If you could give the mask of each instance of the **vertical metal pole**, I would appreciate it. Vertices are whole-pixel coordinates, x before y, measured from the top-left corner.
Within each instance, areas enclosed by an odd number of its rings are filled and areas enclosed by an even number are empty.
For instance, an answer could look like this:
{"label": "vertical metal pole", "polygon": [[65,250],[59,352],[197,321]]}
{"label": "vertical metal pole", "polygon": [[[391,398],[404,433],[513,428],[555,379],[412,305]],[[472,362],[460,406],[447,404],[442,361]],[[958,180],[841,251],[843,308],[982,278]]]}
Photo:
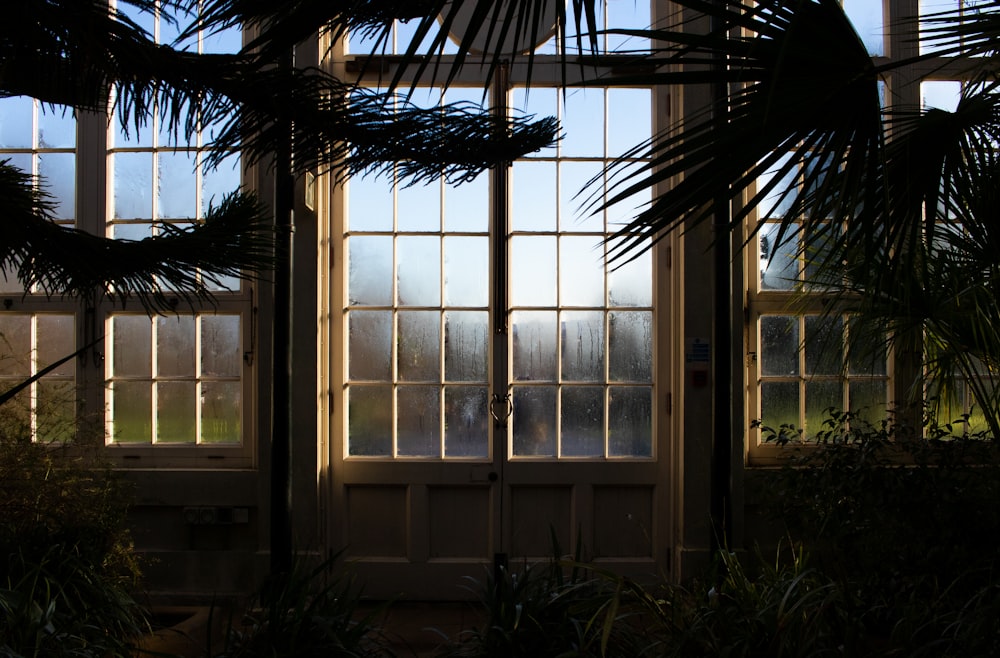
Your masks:
{"label": "vertical metal pole", "polygon": [[[270,518],[270,564],[272,577],[290,573],[292,556],[291,426],[291,381],[292,345],[291,336],[292,308],[292,274],[294,218],[294,177],[292,171],[293,143],[293,124],[287,117],[277,117],[287,141],[276,153],[274,177],[274,198],[276,245],[273,297],[274,308],[273,317],[271,429]],[[290,72],[294,66],[294,50],[290,50],[279,62],[280,69]]]}
{"label": "vertical metal pole", "polygon": [[[711,506],[714,548],[730,548],[732,537],[732,481],[733,401],[732,352],[731,347],[733,326],[732,309],[732,275],[731,222],[730,199],[721,193],[714,203],[713,226],[714,230],[713,251],[714,280],[713,323],[713,424]],[[719,81],[712,84],[712,119],[719,127],[728,123],[728,83]],[[727,27],[723,18],[713,15],[710,28],[713,34],[725,35]],[[718,51],[713,57],[712,67],[719,74],[727,67],[726,55]],[[726,5],[722,0],[713,0],[714,7],[721,9]]]}

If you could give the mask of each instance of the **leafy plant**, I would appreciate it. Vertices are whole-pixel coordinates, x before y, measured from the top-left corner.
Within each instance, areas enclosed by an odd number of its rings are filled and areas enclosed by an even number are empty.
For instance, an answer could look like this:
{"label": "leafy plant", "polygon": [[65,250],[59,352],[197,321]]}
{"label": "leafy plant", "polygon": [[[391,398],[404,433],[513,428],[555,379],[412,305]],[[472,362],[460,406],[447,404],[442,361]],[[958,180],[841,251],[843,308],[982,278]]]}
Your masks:
{"label": "leafy plant", "polygon": [[381,609],[364,612],[359,607],[361,592],[351,575],[335,567],[337,555],[312,568],[302,561],[297,562],[290,573],[274,576],[265,584],[250,602],[248,610],[239,624],[230,623],[224,649],[215,658],[232,658],[277,657],[303,658],[336,656],[358,658],[391,655],[375,623]]}
{"label": "leafy plant", "polygon": [[122,481],[85,445],[47,445],[29,441],[30,432],[10,402],[0,410],[0,551],[6,558],[0,566],[0,654],[9,656],[132,656],[132,641],[145,627],[143,612],[130,595],[139,573],[125,519],[129,494]]}

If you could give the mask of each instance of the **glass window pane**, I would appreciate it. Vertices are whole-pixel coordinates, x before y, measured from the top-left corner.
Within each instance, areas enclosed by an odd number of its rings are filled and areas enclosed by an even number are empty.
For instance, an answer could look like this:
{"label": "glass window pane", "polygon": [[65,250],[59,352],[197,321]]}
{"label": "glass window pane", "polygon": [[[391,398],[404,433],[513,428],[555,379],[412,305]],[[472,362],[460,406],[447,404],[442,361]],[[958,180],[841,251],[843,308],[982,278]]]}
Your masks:
{"label": "glass window pane", "polygon": [[397,187],[397,230],[401,231],[438,232],[441,228],[441,185],[439,180],[429,182]]}
{"label": "glass window pane", "polygon": [[349,377],[353,380],[387,380],[391,373],[392,341],[392,313],[387,311],[351,311],[348,318],[349,330]]}
{"label": "glass window pane", "polygon": [[201,319],[201,374],[205,376],[238,377],[241,371],[241,346],[240,334],[241,324],[239,315],[203,315]]}
{"label": "glass window pane", "polygon": [[353,456],[392,456],[392,429],[393,407],[391,386],[350,386],[348,393],[348,455]]}
{"label": "glass window pane", "polygon": [[511,302],[513,306],[554,306],[556,302],[556,238],[552,236],[515,236],[510,240],[511,250]]}
{"label": "glass window pane", "polygon": [[[624,29],[628,28],[643,29],[649,29],[651,25],[650,11],[651,3],[641,0],[608,0],[606,5],[607,13],[607,25],[612,29]],[[625,35],[610,34],[606,35],[608,52],[632,52],[649,50],[649,39]]]}
{"label": "glass window pane", "polygon": [[200,217],[206,217],[210,206],[217,207],[222,201],[225,196],[237,190],[241,183],[241,164],[239,154],[228,155],[216,168],[203,167],[201,179],[201,200]]}
{"label": "glass window pane", "polygon": [[797,317],[792,316],[761,316],[760,321],[761,367],[762,374],[766,376],[790,376],[798,374],[798,351],[800,343]]}
{"label": "glass window pane", "polygon": [[804,428],[809,436],[815,436],[820,430],[824,429],[823,422],[829,418],[828,409],[840,411],[844,409],[843,388],[843,382],[839,380],[821,380],[807,381],[805,388],[805,417]]}
{"label": "glass window pane", "polygon": [[163,219],[195,218],[197,207],[197,181],[194,154],[183,152],[172,153],[160,151],[157,155],[157,217]]}
{"label": "glass window pane", "polygon": [[436,306],[440,304],[441,296],[441,239],[436,236],[402,236],[397,239],[397,279],[398,301],[399,305],[420,306]]}
{"label": "glass window pane", "polygon": [[113,381],[111,385],[112,417],[111,440],[118,443],[151,443],[152,431],[152,387],[150,382]]}
{"label": "glass window pane", "polygon": [[512,231],[552,231],[556,229],[556,206],[557,188],[555,163],[545,162],[515,161],[511,170],[512,191],[512,212],[510,224]]}
{"label": "glass window pane", "polygon": [[196,354],[195,331],[195,318],[189,315],[160,317],[156,318],[157,339],[157,375],[169,377],[181,376],[186,377],[194,377],[195,373]]}
{"label": "glass window pane", "polygon": [[512,437],[512,456],[556,456],[556,428],[557,388],[553,386],[519,386],[513,388]]}
{"label": "glass window pane", "polygon": [[840,375],[843,370],[843,321],[841,317],[808,316],[804,318],[805,330],[805,375]]}
{"label": "glass window pane", "polygon": [[489,215],[489,176],[482,174],[474,180],[446,188],[444,197],[445,207],[445,230],[453,232],[478,232],[485,233],[488,229]]}
{"label": "glass window pane", "polygon": [[761,420],[763,425],[778,430],[781,425],[790,425],[801,429],[801,421],[799,417],[799,387],[797,382],[774,382],[766,381],[761,384],[760,392],[761,396]]}
{"label": "glass window pane", "polygon": [[874,0],[842,0],[842,4],[855,29],[871,55],[881,56],[885,54],[884,39],[883,7],[881,2]]}
{"label": "glass window pane", "polygon": [[239,443],[242,435],[241,420],[242,388],[239,382],[216,381],[212,382],[203,382],[201,388],[201,442],[206,444]]}
{"label": "glass window pane", "polygon": [[397,429],[398,441],[397,452],[399,456],[441,457],[440,388],[425,386],[401,386],[398,390],[398,410]]}
{"label": "glass window pane", "polygon": [[649,382],[652,378],[652,311],[618,311],[609,314],[609,378],[613,381]]}
{"label": "glass window pane", "polygon": [[152,153],[115,153],[113,157],[114,173],[113,218],[118,219],[145,219],[152,218]]}
{"label": "glass window pane", "polygon": [[447,311],[445,315],[445,380],[452,382],[460,381],[469,382],[485,382],[487,378],[489,338],[488,321],[488,313],[476,311]]}
{"label": "glass window pane", "polygon": [[871,379],[852,379],[849,383],[849,410],[858,417],[874,423],[885,417],[887,393],[887,386],[885,380]]}
{"label": "glass window pane", "polygon": [[608,273],[609,303],[613,306],[652,306],[652,253],[647,250],[629,263],[622,264],[614,263]]}
{"label": "glass window pane", "polygon": [[562,379],[570,381],[604,381],[605,369],[605,352],[604,313],[600,311],[582,312],[563,312],[560,328],[562,333]]}
{"label": "glass window pane", "polygon": [[393,290],[393,239],[389,236],[361,236],[348,239],[349,267],[349,297],[351,305],[391,305]]}
{"label": "glass window pane", "polygon": [[652,92],[648,89],[608,89],[608,155],[612,157],[620,156],[641,144],[648,142],[652,135]]}
{"label": "glass window pane", "polygon": [[384,178],[357,176],[349,180],[347,190],[349,203],[348,218],[348,226],[350,231],[391,231],[393,227],[393,191],[390,182]]}
{"label": "glass window pane", "polygon": [[604,387],[566,387],[562,388],[561,421],[561,457],[597,457],[604,456]]}
{"label": "glass window pane", "polygon": [[605,288],[602,237],[586,237],[564,236],[559,239],[559,264],[560,304],[564,306],[576,306],[599,307],[605,304]]}
{"label": "glass window pane", "polygon": [[112,374],[117,377],[124,376],[150,377],[152,372],[152,353],[151,322],[148,317],[136,315],[117,315],[112,318],[113,351]]}
{"label": "glass window pane", "polygon": [[779,244],[778,239],[779,229],[777,224],[767,224],[759,230],[758,238],[760,261],[760,289],[765,290],[790,290],[795,287],[798,274],[798,246],[794,236],[783,235]]}
{"label": "glass window pane", "polygon": [[484,307],[489,304],[489,265],[490,259],[488,238],[484,236],[450,236],[444,238],[445,296],[445,304],[449,306]]}
{"label": "glass window pane", "polygon": [[0,317],[0,375],[8,375],[29,376],[31,372],[32,345],[31,340],[31,316],[26,314],[16,314],[2,313]]}
{"label": "glass window pane", "polygon": [[157,432],[156,443],[196,443],[196,425],[197,411],[195,382],[190,382],[158,382],[155,387],[156,391],[157,417]]}
{"label": "glass window pane", "polygon": [[398,314],[398,376],[401,381],[440,381],[440,313],[436,311],[417,311],[413,312],[403,311]]}
{"label": "glass window pane", "polygon": [[17,96],[13,97],[0,98],[0,148],[18,148],[29,149],[33,148],[33,118],[34,102],[32,98],[27,96]]}
{"label": "glass window pane", "polygon": [[[594,212],[593,208],[588,208],[592,195],[603,188],[603,181],[601,174],[604,165],[596,160],[587,162],[565,162],[559,164],[559,227],[562,232],[591,232],[604,233],[605,229],[603,212]],[[596,176],[598,182],[594,184],[590,183]]]}
{"label": "glass window pane", "polygon": [[652,387],[630,387],[612,386],[609,390],[608,443],[608,455],[618,457],[649,457],[653,456],[652,441]]}
{"label": "glass window pane", "polygon": [[54,204],[53,215],[56,220],[74,219],[76,215],[75,203],[76,199],[76,153],[39,153],[38,158],[39,174],[44,191],[49,195],[49,201]]}
{"label": "glass window pane", "polygon": [[561,128],[564,136],[559,145],[560,155],[564,157],[602,157],[606,154],[604,149],[605,127],[604,89],[577,89],[568,89],[566,95],[559,97],[562,101]]}
{"label": "glass window pane", "polygon": [[52,380],[45,378],[36,384],[35,408],[36,418],[36,427],[35,440],[40,443],[63,442],[71,441],[75,435],[77,418],[76,413],[75,384],[71,381]]}
{"label": "glass window pane", "polygon": [[557,374],[557,313],[548,311],[535,312],[527,311],[520,311],[512,313],[512,326],[513,376],[515,381],[555,381]]}
{"label": "glass window pane", "polygon": [[[37,316],[36,321],[37,369],[40,370],[76,352],[75,320],[73,315],[44,314]],[[71,359],[51,372],[50,376],[74,376],[76,371],[75,359]]]}
{"label": "glass window pane", "polygon": [[450,386],[445,388],[445,456],[450,457],[488,457],[488,425],[490,418],[488,410],[489,398],[488,389],[484,386]]}

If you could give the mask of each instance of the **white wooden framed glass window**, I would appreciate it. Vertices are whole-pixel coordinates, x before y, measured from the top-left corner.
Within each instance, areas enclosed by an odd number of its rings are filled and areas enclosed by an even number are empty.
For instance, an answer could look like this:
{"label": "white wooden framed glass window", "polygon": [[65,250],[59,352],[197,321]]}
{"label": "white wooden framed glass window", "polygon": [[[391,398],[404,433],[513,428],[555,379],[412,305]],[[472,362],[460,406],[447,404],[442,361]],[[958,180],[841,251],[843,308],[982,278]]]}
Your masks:
{"label": "white wooden framed glass window", "polygon": [[[116,463],[142,467],[172,465],[243,467],[252,464],[251,379],[254,346],[252,328],[253,286],[232,278],[213,288],[214,302],[184,306],[178,301],[175,312],[153,317],[105,298],[91,309],[78,302],[24,290],[19,281],[10,277],[0,283],[0,331],[5,337],[0,378],[8,385],[89,344],[90,348],[36,382],[24,395],[36,440],[73,437],[73,420],[103,418],[104,441]],[[238,152],[211,170],[202,162],[212,126],[200,126],[190,143],[163,128],[158,107],[145,125],[123,130],[117,117],[50,109],[29,98],[1,98],[0,155],[26,172],[42,176],[55,202],[55,220],[108,238],[137,240],[203,220],[211,204],[218,204],[223,195],[238,189],[244,176]],[[178,47],[199,52],[235,52],[242,44],[242,30],[233,29],[210,35],[198,35]],[[175,43],[179,27],[158,15],[126,7],[127,15],[159,43]],[[61,398],[55,429],[46,429],[43,412],[53,406],[55,391]]]}

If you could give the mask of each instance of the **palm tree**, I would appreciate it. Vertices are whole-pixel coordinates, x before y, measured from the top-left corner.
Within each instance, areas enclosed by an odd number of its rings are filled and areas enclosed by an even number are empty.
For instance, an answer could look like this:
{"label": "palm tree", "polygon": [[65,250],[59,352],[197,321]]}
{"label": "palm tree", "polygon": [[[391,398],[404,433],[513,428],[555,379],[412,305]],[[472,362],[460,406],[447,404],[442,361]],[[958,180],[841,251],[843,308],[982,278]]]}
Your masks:
{"label": "palm tree", "polygon": [[[0,32],[0,97],[26,96],[81,112],[111,112],[119,117],[124,131],[150,126],[153,112],[161,112],[166,131],[182,140],[191,138],[199,123],[222,126],[207,148],[209,164],[216,164],[228,152],[238,148],[247,162],[266,162],[290,139],[295,145],[295,173],[336,167],[336,173],[382,171],[395,162],[403,162],[402,174],[416,182],[442,173],[452,182],[473,177],[492,164],[544,146],[555,137],[554,121],[520,118],[507,125],[471,106],[453,105],[429,111],[405,104],[390,116],[382,112],[387,95],[368,92],[317,69],[282,69],[274,63],[302,37],[325,29],[327,19],[335,20],[336,29],[365,29],[413,9],[405,3],[323,3],[348,6],[335,15],[301,13],[306,3],[213,2],[191,26],[179,25],[178,45],[195,29],[213,31],[230,22],[261,28],[261,35],[239,54],[197,54],[172,45],[159,45],[122,10],[128,5],[142,12],[160,12],[161,20],[178,23],[197,14],[195,0],[119,0],[117,9],[108,10],[108,0],[38,0],[7,11]],[[6,162],[0,165],[0,206],[9,226],[0,245],[0,266],[15,272],[25,287],[56,295],[134,297],[146,310],[167,310],[168,298],[210,299],[213,286],[223,277],[252,275],[270,266],[272,243],[269,212],[251,195],[236,191],[211,210],[203,223],[139,241],[111,240],[67,228],[52,221],[52,204],[44,191],[46,181],[34,181]],[[285,134],[284,122],[293,122],[294,134]]]}

